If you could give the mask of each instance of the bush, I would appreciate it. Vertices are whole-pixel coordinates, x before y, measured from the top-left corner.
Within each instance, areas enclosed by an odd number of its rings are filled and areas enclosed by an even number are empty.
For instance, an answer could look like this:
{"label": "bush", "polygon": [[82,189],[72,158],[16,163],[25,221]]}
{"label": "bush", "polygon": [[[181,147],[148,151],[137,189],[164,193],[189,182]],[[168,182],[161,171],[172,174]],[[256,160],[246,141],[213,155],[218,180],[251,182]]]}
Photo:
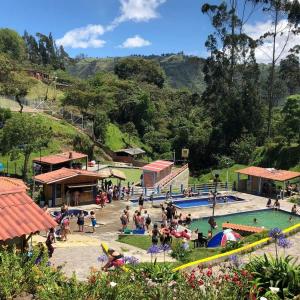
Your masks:
{"label": "bush", "polygon": [[279,291],[278,295],[283,299],[289,299],[299,294],[300,292],[300,265],[295,263],[297,261],[290,256],[282,257],[277,259],[270,256],[265,255],[260,257],[255,257],[250,261],[246,267],[248,271],[252,274],[253,278],[252,282],[259,296],[263,296],[267,291],[268,293],[270,287],[278,287]]}

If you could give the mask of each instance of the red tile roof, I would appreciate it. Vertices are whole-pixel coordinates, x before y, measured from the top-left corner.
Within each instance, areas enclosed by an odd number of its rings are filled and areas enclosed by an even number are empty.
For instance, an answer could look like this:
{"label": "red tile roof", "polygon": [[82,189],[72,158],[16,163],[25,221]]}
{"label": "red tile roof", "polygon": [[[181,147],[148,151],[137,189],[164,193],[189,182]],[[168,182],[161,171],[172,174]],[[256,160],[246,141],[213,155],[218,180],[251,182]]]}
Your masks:
{"label": "red tile roof", "polygon": [[0,191],[7,190],[7,189],[22,188],[25,190],[28,189],[28,188],[22,180],[14,178],[6,177],[0,177]]}
{"label": "red tile roof", "polygon": [[159,160],[154,162],[153,162],[142,167],[142,170],[157,172],[159,172],[168,167],[174,164],[172,163],[174,162]]}
{"label": "red tile roof", "polygon": [[35,158],[33,161],[37,163],[42,163],[52,165],[68,162],[74,160],[86,158],[87,156],[88,155],[77,152],[73,151],[68,151],[70,152],[67,152],[46,156],[39,158]]}
{"label": "red tile roof", "polygon": [[263,231],[264,231],[264,229],[260,227],[259,227],[244,225],[229,223],[223,223],[222,226],[223,229],[230,229],[238,231],[242,231],[254,233],[259,233]]}
{"label": "red tile roof", "polygon": [[80,176],[94,177],[98,179],[102,179],[103,178],[101,175],[94,172],[84,170],[76,169],[61,168],[61,169],[46,173],[38,175],[34,177],[36,181],[41,183],[48,184],[49,184],[65,180],[66,179],[75,177]]}
{"label": "red tile roof", "polygon": [[276,181],[283,181],[290,180],[297,177],[300,177],[300,172],[289,171],[283,170],[278,170],[271,168],[264,168],[251,166],[240,170],[235,171],[238,173],[247,175],[252,176],[264,178]]}
{"label": "red tile roof", "polygon": [[50,215],[44,211],[34,203],[32,199],[26,194],[25,190],[20,187],[5,191],[0,191],[0,240],[5,240],[26,235],[51,228],[57,226],[56,222],[52,219]]}

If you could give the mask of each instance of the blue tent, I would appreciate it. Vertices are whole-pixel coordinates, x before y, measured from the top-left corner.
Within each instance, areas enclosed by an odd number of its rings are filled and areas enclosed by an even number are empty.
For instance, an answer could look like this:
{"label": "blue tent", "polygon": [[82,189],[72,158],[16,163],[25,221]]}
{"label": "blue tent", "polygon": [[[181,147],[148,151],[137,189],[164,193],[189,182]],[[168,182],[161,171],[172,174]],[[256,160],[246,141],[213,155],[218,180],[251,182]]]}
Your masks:
{"label": "blue tent", "polygon": [[211,238],[208,243],[207,247],[210,248],[217,247],[221,245],[221,241],[223,236],[223,232],[222,231],[218,233]]}
{"label": "blue tent", "polygon": [[0,172],[4,170],[4,166],[0,161]]}

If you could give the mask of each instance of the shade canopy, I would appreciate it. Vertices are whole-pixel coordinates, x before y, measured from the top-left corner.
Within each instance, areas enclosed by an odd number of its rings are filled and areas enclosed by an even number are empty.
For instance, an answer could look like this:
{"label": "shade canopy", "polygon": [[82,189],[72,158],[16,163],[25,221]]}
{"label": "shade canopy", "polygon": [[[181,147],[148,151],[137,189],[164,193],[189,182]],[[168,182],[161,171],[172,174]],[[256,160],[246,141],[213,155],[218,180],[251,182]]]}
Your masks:
{"label": "shade canopy", "polygon": [[246,175],[251,176],[263,178],[276,181],[284,181],[291,180],[295,178],[300,177],[300,172],[289,171],[285,170],[277,170],[273,168],[264,168],[251,166],[246,168],[235,171],[235,172]]}

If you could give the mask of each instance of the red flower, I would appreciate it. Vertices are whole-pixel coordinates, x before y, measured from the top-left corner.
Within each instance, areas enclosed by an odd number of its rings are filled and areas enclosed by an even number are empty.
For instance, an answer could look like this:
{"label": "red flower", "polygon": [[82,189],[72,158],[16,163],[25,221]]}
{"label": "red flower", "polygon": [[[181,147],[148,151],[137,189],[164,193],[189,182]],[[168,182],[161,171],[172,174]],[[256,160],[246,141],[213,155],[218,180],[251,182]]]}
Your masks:
{"label": "red flower", "polygon": [[212,271],[213,270],[209,269],[206,274],[209,278],[210,277],[212,276]]}
{"label": "red flower", "polygon": [[201,278],[198,282],[198,283],[200,286],[204,284],[204,282]]}

